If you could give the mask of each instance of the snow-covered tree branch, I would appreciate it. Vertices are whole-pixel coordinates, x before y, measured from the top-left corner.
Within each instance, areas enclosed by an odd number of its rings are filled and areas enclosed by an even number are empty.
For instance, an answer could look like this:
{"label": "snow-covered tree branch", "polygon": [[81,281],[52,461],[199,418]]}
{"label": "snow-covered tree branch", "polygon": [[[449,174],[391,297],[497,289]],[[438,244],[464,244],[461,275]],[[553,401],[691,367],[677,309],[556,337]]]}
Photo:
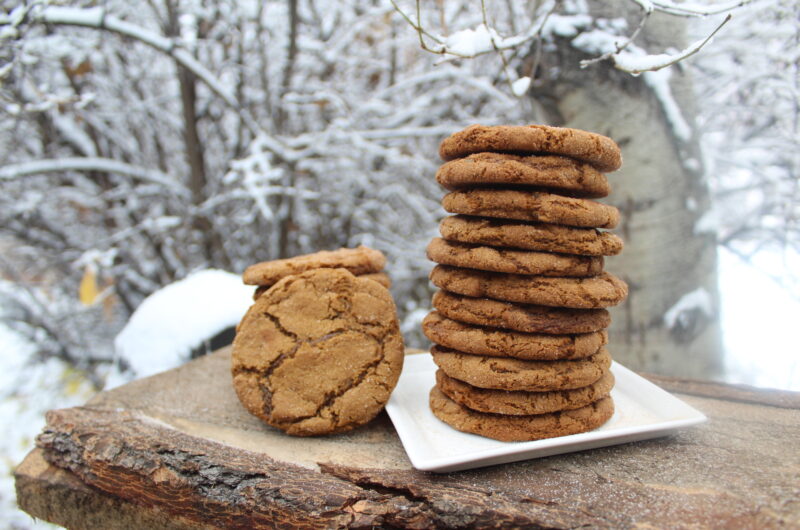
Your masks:
{"label": "snow-covered tree branch", "polygon": [[[679,52],[653,54],[632,44],[654,13],[691,17],[711,16],[732,11],[753,1],[743,0],[708,6],[692,3],[678,3],[644,0],[628,0],[642,10],[641,22],[626,36],[627,24],[592,18],[588,4],[581,2],[536,2],[532,12],[514,12],[513,3],[508,6],[510,19],[517,21],[512,28],[501,28],[491,20],[503,18],[495,6],[490,14],[485,3],[481,2],[481,16],[478,24],[448,33],[448,27],[433,29],[433,15],[424,16],[420,1],[415,0],[413,16],[410,8],[399,5],[396,0],[391,0],[393,7],[417,34],[421,49],[451,59],[470,59],[489,54],[497,54],[502,62],[512,92],[519,96],[526,92],[531,83],[530,77],[517,78],[509,67],[505,52],[527,49],[533,43],[538,46],[555,36],[579,38],[583,43],[575,45],[597,56],[581,61],[583,67],[607,60],[612,61],[616,68],[635,75],[664,68],[681,61],[699,52],[730,19],[730,13],[711,33]],[[603,43],[588,44],[588,35]]]}

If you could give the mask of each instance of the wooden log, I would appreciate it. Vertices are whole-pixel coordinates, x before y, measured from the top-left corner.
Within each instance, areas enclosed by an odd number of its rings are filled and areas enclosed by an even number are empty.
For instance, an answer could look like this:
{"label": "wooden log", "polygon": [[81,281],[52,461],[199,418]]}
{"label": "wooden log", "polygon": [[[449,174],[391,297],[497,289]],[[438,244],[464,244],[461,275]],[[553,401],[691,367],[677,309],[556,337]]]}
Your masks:
{"label": "wooden log", "polygon": [[[800,412],[796,406],[773,406],[706,396],[680,395],[708,415],[711,421],[664,438],[450,474],[425,473],[412,469],[385,414],[364,428],[338,436],[307,439],[291,438],[261,423],[242,408],[230,386],[229,352],[223,351],[171,371],[101,394],[84,407],[52,411],[37,443],[44,458],[52,465],[66,470],[94,492],[144,513],[163,513],[200,524],[238,528],[273,527],[298,528],[340,527],[461,528],[546,527],[550,528],[651,526],[660,528],[707,527],[765,528],[800,525],[800,456],[795,448],[800,435]],[[44,492],[30,487],[20,488],[20,504],[28,510]],[[795,394],[787,393],[782,403],[792,403]],[[705,393],[714,395],[714,384]]]}
{"label": "wooden log", "polygon": [[165,510],[158,506],[129,502],[87,485],[70,472],[52,465],[45,460],[41,449],[33,449],[15,471],[15,486],[20,508],[38,518],[75,530],[127,530],[133,528],[158,528],[162,530],[205,530],[213,527],[192,521]]}

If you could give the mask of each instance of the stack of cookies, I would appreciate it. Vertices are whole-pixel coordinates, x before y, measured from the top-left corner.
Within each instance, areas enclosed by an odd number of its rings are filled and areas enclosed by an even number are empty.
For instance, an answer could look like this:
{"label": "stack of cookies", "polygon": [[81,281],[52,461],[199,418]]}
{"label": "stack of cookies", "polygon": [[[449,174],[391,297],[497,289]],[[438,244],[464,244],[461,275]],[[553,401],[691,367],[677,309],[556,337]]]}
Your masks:
{"label": "stack of cookies", "polygon": [[437,173],[437,182],[450,191],[441,203],[453,215],[440,222],[441,238],[435,238],[427,248],[428,257],[437,264],[430,274],[431,282],[441,289],[433,298],[434,309],[422,323],[426,336],[435,343],[431,351],[439,370],[429,399],[432,412],[455,429],[505,441],[531,440],[584,432],[600,426],[613,415],[611,357],[605,347],[610,316],[605,308],[620,303],[627,295],[626,283],[604,271],[604,256],[620,253],[623,241],[611,233],[599,230],[615,228],[620,217],[616,208],[590,200],[606,196],[610,190],[604,173],[620,168],[621,151],[610,138],[584,131],[542,126],[472,126],[443,140],[439,153],[446,162]]}
{"label": "stack of cookies", "polygon": [[394,302],[386,286],[388,278],[382,271],[387,260],[380,251],[361,246],[355,249],[345,248],[255,264],[245,270],[243,277],[246,284],[259,285],[254,303],[239,323],[232,350],[231,365],[234,390],[247,410],[268,424],[296,436],[312,436],[345,432],[371,421],[383,408],[398,381],[403,364],[404,348]]}

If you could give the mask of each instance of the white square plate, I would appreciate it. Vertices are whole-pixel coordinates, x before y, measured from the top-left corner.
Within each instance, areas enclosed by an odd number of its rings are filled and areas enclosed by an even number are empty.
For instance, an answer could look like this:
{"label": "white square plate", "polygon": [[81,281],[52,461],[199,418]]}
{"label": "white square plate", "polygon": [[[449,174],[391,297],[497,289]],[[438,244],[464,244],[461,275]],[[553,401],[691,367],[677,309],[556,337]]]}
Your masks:
{"label": "white square plate", "polygon": [[706,421],[706,416],[694,408],[616,362],[610,367],[617,383],[611,393],[615,403],[615,413],[606,424],[589,432],[530,442],[502,442],[458,431],[437,419],[429,409],[428,395],[435,382],[436,365],[429,354],[407,355],[402,374],[386,408],[413,466],[420,470],[446,472],[462,470],[659,437],[684,427]]}

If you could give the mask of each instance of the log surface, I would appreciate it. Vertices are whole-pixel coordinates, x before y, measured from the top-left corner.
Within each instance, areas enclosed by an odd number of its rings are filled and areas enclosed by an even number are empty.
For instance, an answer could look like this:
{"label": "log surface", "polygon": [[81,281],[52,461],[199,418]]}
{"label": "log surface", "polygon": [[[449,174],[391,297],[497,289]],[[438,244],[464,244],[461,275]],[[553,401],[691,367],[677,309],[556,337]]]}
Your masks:
{"label": "log surface", "polygon": [[652,378],[709,416],[709,422],[663,438],[449,474],[434,474],[413,470],[385,413],[367,426],[350,433],[322,438],[291,438],[262,423],[242,409],[231,387],[228,351],[221,351],[171,371],[100,394],[84,407],[51,411],[35,450],[17,470],[18,501],[31,515],[78,529],[81,511],[115,522],[102,527],[172,528],[203,527],[367,528],[372,527],[427,528],[501,527],[558,528],[684,527],[763,528],[800,526],[800,412],[798,394],[661,378]]}

